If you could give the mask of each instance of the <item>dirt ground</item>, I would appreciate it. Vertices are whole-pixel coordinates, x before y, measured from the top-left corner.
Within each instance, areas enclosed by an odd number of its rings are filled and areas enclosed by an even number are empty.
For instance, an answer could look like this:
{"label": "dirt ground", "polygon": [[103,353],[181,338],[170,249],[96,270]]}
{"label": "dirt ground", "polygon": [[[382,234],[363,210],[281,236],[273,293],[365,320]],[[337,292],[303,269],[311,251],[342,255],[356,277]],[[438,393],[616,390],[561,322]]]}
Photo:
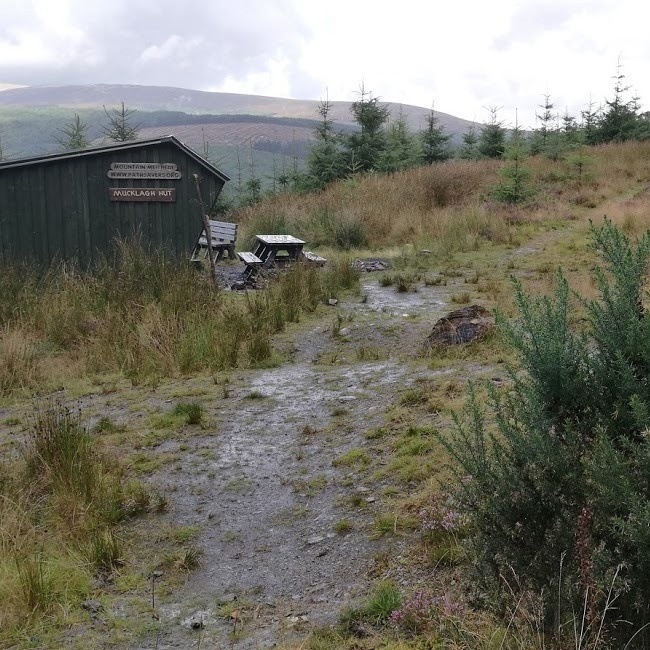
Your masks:
{"label": "dirt ground", "polygon": [[[203,552],[199,569],[188,576],[186,584],[161,607],[161,625],[154,638],[134,647],[181,648],[196,642],[197,632],[191,628],[198,619],[206,647],[269,648],[313,626],[334,622],[342,607],[366,590],[366,575],[375,555],[385,549],[386,541],[373,538],[371,523],[381,508],[382,483],[364,482],[352,468],[335,462],[346,452],[364,446],[364,431],[381,424],[388,405],[419,376],[431,372],[407,362],[421,343],[423,331],[447,309],[448,287],[420,288],[417,293],[398,294],[393,287],[379,288],[376,276],[364,275],[361,297],[332,308],[332,322],[300,332],[291,343],[291,362],[278,368],[237,373],[227,400],[219,396],[213,405],[214,430],[194,438],[173,470],[164,469],[156,476],[163,490],[173,494],[167,518],[175,524],[201,526],[198,542]],[[244,602],[249,615],[242,638],[233,640],[232,623],[216,615],[221,605],[233,602]],[[359,347],[372,348],[386,358],[368,361],[357,361]],[[337,309],[342,314],[343,326],[336,338],[331,332]],[[336,522],[345,518],[351,521],[352,529],[341,534],[335,531]],[[344,504],[356,496],[368,507],[352,509]],[[170,442],[158,448],[157,453],[171,452],[178,443]]]}
{"label": "dirt ground", "polygon": [[[331,306],[323,319],[297,326],[276,341],[287,361],[275,368],[232,372],[226,385],[205,377],[173,382],[154,388],[136,387],[128,391],[100,391],[77,398],[80,411],[90,414],[89,427],[103,416],[133,432],[146,431],[154,415],[167,412],[182,398],[202,403],[206,424],[189,435],[170,436],[142,449],[154,468],[146,478],[168,498],[168,510],[156,518],[156,526],[196,531],[195,545],[202,551],[197,568],[187,574],[186,580],[161,591],[156,602],[157,617],[152,622],[151,609],[116,599],[112,611],[98,614],[90,627],[73,629],[68,639],[82,648],[85,633],[101,634],[105,619],[144,620],[137,632],[125,633],[115,646],[144,650],[199,647],[243,650],[279,647],[294,639],[306,637],[309,629],[334,622],[343,608],[367,592],[377,557],[399,551],[400,539],[376,536],[373,522],[384,506],[386,483],[366,473],[349,455],[369,446],[364,434],[383,423],[388,409],[413,384],[447,371],[431,369],[420,353],[423,342],[438,318],[455,308],[451,298],[464,282],[462,275],[450,278],[445,286],[427,286],[417,281],[417,291],[398,293],[394,286],[381,287],[376,273],[363,273],[360,293]],[[140,535],[150,535],[151,519],[134,524]],[[13,408],[0,409],[0,420],[8,423],[17,414]],[[536,248],[512,250],[508,258],[531,254]]]}

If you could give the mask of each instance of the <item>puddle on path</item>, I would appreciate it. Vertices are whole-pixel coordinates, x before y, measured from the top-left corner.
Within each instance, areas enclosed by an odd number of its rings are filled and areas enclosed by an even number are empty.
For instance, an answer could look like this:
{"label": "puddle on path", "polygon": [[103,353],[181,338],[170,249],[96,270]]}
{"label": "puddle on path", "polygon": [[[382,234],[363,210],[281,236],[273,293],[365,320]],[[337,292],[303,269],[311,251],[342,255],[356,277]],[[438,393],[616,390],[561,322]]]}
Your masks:
{"label": "puddle on path", "polygon": [[[224,402],[218,434],[194,440],[195,448],[185,453],[179,470],[165,478],[175,486],[169,519],[177,525],[200,525],[203,532],[198,542],[203,550],[201,565],[165,610],[171,613],[166,647],[183,647],[188,631],[180,624],[196,609],[208,610],[222,595],[234,593],[268,611],[268,622],[261,621],[249,637],[231,647],[238,648],[258,647],[279,616],[309,614],[309,621],[324,623],[335,619],[343,604],[360,589],[371,560],[384,541],[371,541],[368,528],[380,508],[379,485],[363,496],[372,500],[365,508],[352,513],[339,502],[361,487],[353,468],[334,467],[333,462],[348,450],[364,443],[363,431],[381,423],[393,389],[406,383],[408,368],[390,360],[328,368],[305,363],[251,373],[249,384]],[[351,517],[355,531],[342,536],[333,532],[336,521]],[[224,643],[227,625],[223,621],[210,626],[210,635]]]}
{"label": "puddle on path", "polygon": [[454,287],[425,287],[419,286],[416,292],[397,292],[394,286],[382,287],[375,281],[363,281],[361,293],[368,298],[365,303],[354,307],[365,311],[382,312],[390,316],[397,316],[431,314],[437,318],[446,311],[450,301],[450,297]]}

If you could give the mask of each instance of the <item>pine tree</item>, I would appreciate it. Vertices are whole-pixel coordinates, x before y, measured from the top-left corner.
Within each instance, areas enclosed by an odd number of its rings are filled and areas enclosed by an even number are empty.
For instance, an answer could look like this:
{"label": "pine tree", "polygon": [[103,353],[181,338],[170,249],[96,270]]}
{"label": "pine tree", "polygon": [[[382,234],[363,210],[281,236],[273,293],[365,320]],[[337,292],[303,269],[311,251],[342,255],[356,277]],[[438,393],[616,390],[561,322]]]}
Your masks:
{"label": "pine tree", "polygon": [[575,117],[568,113],[568,109],[565,109],[565,113],[562,117],[562,134],[564,142],[566,148],[570,149],[574,148],[582,143],[582,135],[578,124]]}
{"label": "pine tree", "polygon": [[359,100],[353,102],[350,110],[355,121],[361,129],[350,134],[347,140],[347,155],[346,166],[351,173],[376,170],[379,163],[380,157],[386,146],[386,134],[384,128],[390,114],[387,106],[381,103],[378,97],[373,97],[362,85],[359,95]]}
{"label": "pine tree", "polygon": [[499,200],[507,203],[518,204],[524,201],[534,193],[528,182],[531,173],[524,165],[524,160],[526,156],[525,143],[517,121],[511,133],[510,139],[503,155],[507,161],[506,165],[499,172],[502,180],[493,190],[494,196]]}
{"label": "pine tree", "polygon": [[208,140],[205,133],[205,130],[202,126],[201,130],[202,136],[202,147],[201,152],[203,158],[215,166],[220,164],[220,163],[224,158],[223,156],[219,157],[217,156],[216,151],[212,144]]}
{"label": "pine tree", "polygon": [[249,178],[244,185],[245,194],[244,201],[249,204],[256,203],[261,199],[262,193],[262,186],[261,179],[259,179],[256,172],[253,148],[253,143],[252,138],[249,138],[249,149],[250,155],[249,174]]}
{"label": "pine tree", "polygon": [[422,159],[425,164],[431,164],[448,160],[451,156],[449,145],[451,135],[445,134],[443,125],[439,123],[439,119],[436,115],[432,106],[430,113],[427,116],[427,124],[425,129],[420,132],[420,136],[422,151]]}
{"label": "pine tree", "polygon": [[630,86],[625,84],[625,76],[622,72],[622,67],[619,60],[614,81],[613,98],[605,101],[605,107],[598,125],[598,131],[597,140],[601,142],[621,142],[637,138],[639,122],[639,101],[636,96],[626,101],[625,94],[630,90]]}
{"label": "pine tree", "polygon": [[505,138],[506,132],[503,126],[503,122],[498,119],[498,112],[501,107],[493,106],[489,106],[488,110],[490,114],[490,118],[488,122],[482,126],[478,144],[478,151],[481,156],[489,158],[499,158],[503,156],[505,149]]}
{"label": "pine tree", "polygon": [[419,142],[409,132],[407,123],[400,108],[397,118],[390,124],[386,132],[386,137],[385,148],[380,154],[377,165],[377,169],[382,172],[390,172],[401,171],[416,166],[421,159],[421,153],[419,147]]}
{"label": "pine tree", "polygon": [[463,145],[460,150],[459,157],[466,160],[477,160],[480,155],[478,149],[479,136],[476,133],[476,129],[473,123],[465,134],[462,135]]}
{"label": "pine tree", "polygon": [[124,142],[136,140],[140,124],[136,125],[132,124],[132,118],[137,111],[134,109],[126,108],[124,102],[121,102],[120,108],[114,108],[108,109],[104,106],[104,111],[109,121],[108,126],[102,127],[104,133],[107,138],[116,142]]}
{"label": "pine tree", "polygon": [[339,136],[334,130],[332,118],[330,118],[331,104],[328,98],[320,102],[318,112],[322,119],[315,127],[315,141],[309,151],[307,161],[307,175],[309,185],[316,189],[322,188],[343,176],[344,165]]}
{"label": "pine tree", "polygon": [[89,146],[90,142],[87,136],[87,131],[88,127],[87,123],[82,122],[78,114],[75,113],[74,119],[66,124],[58,131],[62,134],[55,139],[64,150],[73,150],[85,148]]}
{"label": "pine tree", "polygon": [[585,144],[590,145],[596,144],[599,140],[599,122],[602,111],[602,107],[595,108],[595,104],[590,98],[590,100],[586,107],[581,111],[582,121],[581,132],[582,130],[582,138]]}
{"label": "pine tree", "polygon": [[539,130],[541,138],[541,144],[542,152],[547,152],[549,145],[549,141],[550,135],[553,130],[553,125],[556,119],[556,114],[554,111],[555,105],[550,99],[550,94],[544,94],[544,104],[538,106],[542,109],[541,113],[536,113],[536,118],[539,120],[540,126]]}
{"label": "pine tree", "polygon": [[543,95],[544,99],[544,103],[538,106],[541,110],[535,114],[537,124],[539,124],[532,135],[529,142],[530,153],[533,155],[542,154],[552,160],[557,160],[561,158],[563,154],[563,140],[559,123],[560,118],[558,113],[554,110],[556,105],[551,101],[550,94]]}

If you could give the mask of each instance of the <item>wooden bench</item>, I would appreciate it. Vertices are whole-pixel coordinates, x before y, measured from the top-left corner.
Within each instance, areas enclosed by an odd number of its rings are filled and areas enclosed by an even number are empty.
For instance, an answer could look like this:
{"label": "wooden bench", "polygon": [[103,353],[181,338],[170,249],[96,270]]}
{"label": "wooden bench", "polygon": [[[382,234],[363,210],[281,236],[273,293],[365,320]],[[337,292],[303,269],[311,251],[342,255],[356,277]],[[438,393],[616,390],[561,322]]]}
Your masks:
{"label": "wooden bench", "polygon": [[310,251],[302,251],[302,258],[306,263],[312,264],[316,266],[324,266],[327,260],[324,258]]}
{"label": "wooden bench", "polygon": [[246,279],[249,279],[257,270],[260,266],[261,267],[265,262],[252,252],[238,252],[237,255],[240,259],[242,261],[246,264],[246,268],[244,272]]}
{"label": "wooden bench", "polygon": [[[237,236],[237,224],[210,220],[211,242],[211,247],[216,254],[214,262],[218,262],[227,252],[229,259],[235,259],[235,244]],[[205,260],[208,256],[208,243],[205,231],[204,229],[200,235],[196,244],[192,252],[191,261],[198,261]]]}

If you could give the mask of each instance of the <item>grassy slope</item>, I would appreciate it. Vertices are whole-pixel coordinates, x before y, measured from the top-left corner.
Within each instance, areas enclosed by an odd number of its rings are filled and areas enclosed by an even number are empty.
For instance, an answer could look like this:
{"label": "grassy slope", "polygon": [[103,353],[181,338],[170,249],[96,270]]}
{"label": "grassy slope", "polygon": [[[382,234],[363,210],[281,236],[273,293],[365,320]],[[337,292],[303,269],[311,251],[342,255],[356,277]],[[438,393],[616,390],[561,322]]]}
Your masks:
{"label": "grassy slope", "polygon": [[[392,257],[395,275],[452,281],[460,286],[455,300],[509,308],[508,274],[517,273],[532,290],[547,291],[551,285],[553,268],[562,263],[576,287],[589,291],[588,268],[592,255],[585,249],[587,219],[608,216],[628,230],[635,233],[650,226],[647,201],[650,166],[649,144],[605,146],[590,152],[589,177],[578,180],[570,165],[538,159],[530,162],[537,193],[532,204],[517,209],[492,202],[488,190],[497,180],[498,162],[452,163],[383,177],[374,175],[335,185],[318,194],[276,196],[234,215],[245,233],[286,231],[303,237],[332,259],[342,256],[338,246],[361,236],[366,250],[354,253]],[[96,391],[115,392],[116,401],[129,403],[129,382],[175,389],[176,378],[210,372],[201,353],[198,358],[186,341],[208,341],[215,331],[225,338],[233,331],[227,324],[242,321],[246,314],[225,309],[217,296],[210,305],[192,305],[186,286],[194,281],[171,268],[154,286],[163,288],[162,299],[155,291],[144,300],[137,286],[125,286],[121,275],[92,284],[62,273],[45,287],[49,300],[34,300],[35,287],[28,286],[32,302],[14,297],[0,305],[5,328],[0,335],[0,385],[5,386],[1,405],[23,415],[2,425],[12,438],[28,430],[33,390],[46,395],[61,386],[78,395]],[[449,427],[449,410],[460,406],[467,374],[492,377],[505,357],[498,340],[491,339],[483,344],[421,360],[433,368],[445,368],[449,374],[396,397],[387,412],[385,428],[368,434],[364,478],[389,480],[383,514],[376,521],[376,534],[406,536],[410,540],[397,564],[387,557],[380,572],[401,575],[408,584],[425,577],[432,589],[458,594],[464,568],[453,539],[422,536],[412,530],[423,507],[432,502],[447,478],[441,467],[440,451],[427,436],[427,426]],[[120,575],[115,587],[102,587],[100,596],[108,602],[118,594],[130,593],[146,602],[148,584],[141,584],[139,562],[146,566],[142,553],[167,557],[174,567],[192,563],[192,548],[185,543],[190,531],[177,530],[153,543],[142,538],[131,538],[132,563]],[[46,607],[46,618],[36,617],[30,625],[39,630],[82,621],[78,594],[94,594],[88,570],[73,551],[80,546],[66,542],[65,521],[46,519],[42,526],[62,530],[66,554],[51,565],[54,580],[63,570],[77,579],[63,608]],[[27,644],[23,625],[10,632],[25,606],[20,597],[21,578],[10,565],[22,519],[3,518],[0,567],[16,590],[0,611],[7,639]],[[351,647],[415,648],[420,641],[396,641],[390,631],[368,625],[369,639],[360,640],[336,630],[316,634],[300,646],[320,650]],[[498,638],[498,624],[470,612],[463,620],[461,632],[443,618],[438,622],[459,647],[490,647],[489,638]],[[104,442],[133,460],[132,469],[155,473],[146,453],[137,454],[143,443],[108,420]],[[241,351],[244,364],[254,363],[269,343],[260,336]],[[98,290],[120,301],[120,318],[101,308]],[[208,357],[220,367],[228,341],[217,342]],[[38,549],[40,527],[29,524],[27,548]],[[15,459],[20,450],[5,442],[2,457]],[[257,316],[266,308],[263,300],[247,306]],[[444,571],[433,571],[445,557],[455,558]],[[214,314],[212,321],[192,320],[194,314]],[[30,502],[25,494],[19,512],[30,513]],[[518,254],[519,247],[533,241],[530,251]],[[302,293],[289,285],[283,295]],[[425,256],[418,253],[424,247],[432,252]],[[52,598],[63,597],[54,589]]]}
{"label": "grassy slope", "polygon": [[[149,138],[172,134],[204,156],[204,138],[209,148],[209,158],[237,183],[240,167],[243,184],[250,178],[251,142],[253,147],[254,174],[263,181],[263,187],[271,187],[274,167],[278,175],[283,167],[291,167],[295,154],[299,168],[303,167],[307,144],[312,134],[311,121],[268,117],[247,121],[234,117],[207,115],[202,117],[176,112],[138,112],[133,120],[141,126],[138,137]],[[0,139],[4,158],[14,158],[54,153],[62,149],[57,139],[62,135],[60,130],[78,113],[82,121],[88,125],[87,137],[92,141],[100,141],[103,137],[102,125],[108,122],[102,109],[49,107],[41,108],[24,108],[0,107]],[[279,152],[271,154],[266,143],[274,143]]]}

